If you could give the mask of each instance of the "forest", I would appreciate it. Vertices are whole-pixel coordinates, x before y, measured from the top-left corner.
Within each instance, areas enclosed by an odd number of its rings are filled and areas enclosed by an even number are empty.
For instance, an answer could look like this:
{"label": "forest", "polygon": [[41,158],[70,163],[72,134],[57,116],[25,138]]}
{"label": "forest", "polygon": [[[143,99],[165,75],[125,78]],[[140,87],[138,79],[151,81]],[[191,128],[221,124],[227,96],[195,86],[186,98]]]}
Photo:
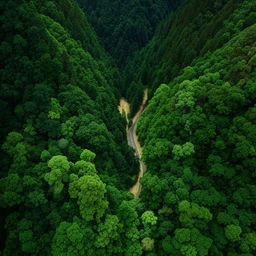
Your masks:
{"label": "forest", "polygon": [[[9,256],[173,256],[256,256],[256,76],[256,1],[252,0],[131,0],[123,1],[94,0],[8,0],[0,2],[0,57],[0,187],[0,255]],[[132,124],[133,117],[140,107],[145,89],[149,91],[149,101],[133,126],[142,149],[142,158],[135,157],[135,149],[128,145],[127,130]],[[146,172],[140,180],[142,190],[136,197],[129,190],[137,180],[141,161],[146,167]],[[124,98],[131,104],[127,122],[125,113],[118,113],[119,98]]]}

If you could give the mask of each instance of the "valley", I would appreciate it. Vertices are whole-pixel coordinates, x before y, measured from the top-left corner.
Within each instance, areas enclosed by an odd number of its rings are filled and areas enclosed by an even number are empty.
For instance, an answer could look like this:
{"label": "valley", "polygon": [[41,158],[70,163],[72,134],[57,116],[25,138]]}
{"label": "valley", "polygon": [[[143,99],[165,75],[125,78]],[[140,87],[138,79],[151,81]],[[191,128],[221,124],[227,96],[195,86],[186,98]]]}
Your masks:
{"label": "valley", "polygon": [[8,0],[0,2],[0,38],[0,109],[0,211],[0,256],[229,256],[256,256],[256,211],[255,207],[256,189],[255,181],[256,171],[256,0],[217,0],[213,1],[195,0],[111,0],[39,0]]}

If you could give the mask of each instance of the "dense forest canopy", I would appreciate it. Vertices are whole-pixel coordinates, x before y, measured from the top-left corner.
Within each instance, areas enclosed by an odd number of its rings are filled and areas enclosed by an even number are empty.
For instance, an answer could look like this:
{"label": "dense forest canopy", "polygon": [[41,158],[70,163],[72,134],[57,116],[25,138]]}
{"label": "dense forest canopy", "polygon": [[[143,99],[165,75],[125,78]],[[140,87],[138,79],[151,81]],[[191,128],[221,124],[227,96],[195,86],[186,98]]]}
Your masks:
{"label": "dense forest canopy", "polygon": [[[0,54],[1,58],[0,69],[0,167],[0,228],[1,232],[0,255],[9,256],[37,255],[42,256],[113,256],[252,256],[256,254],[256,210],[255,206],[256,190],[256,24],[256,2],[252,0],[189,0],[185,1],[169,0],[90,1],[82,0],[8,0],[0,2]],[[150,100],[139,120],[136,129],[142,148],[142,159],[148,169],[141,180],[142,192],[136,199],[128,190],[135,183],[139,165],[132,148],[127,145],[126,118],[118,112],[119,97],[126,97],[131,104],[131,118],[138,108],[145,88],[149,88]]]}
{"label": "dense forest canopy", "polygon": [[[256,189],[255,182],[256,158],[255,149],[256,123],[255,100],[256,56],[255,42],[256,38],[256,24],[241,32],[222,48],[195,61],[194,66],[184,68],[182,75],[177,77],[168,85],[164,84],[159,87],[147,108],[139,123],[138,133],[143,143],[143,156],[148,169],[142,180],[143,187],[141,199],[147,205],[147,209],[158,212],[161,216],[159,220],[159,233],[155,233],[158,240],[159,251],[180,255],[254,255],[256,239],[255,226],[256,215],[255,206]],[[161,233],[160,227],[164,228],[167,224],[172,228]],[[196,239],[199,235],[202,244],[197,244]],[[183,253],[183,250],[191,251],[195,254]],[[163,210],[168,212],[160,214]]]}
{"label": "dense forest canopy", "polygon": [[134,52],[142,48],[151,38],[157,25],[181,4],[182,0],[124,0],[126,1],[118,0],[94,0],[93,2],[89,0],[76,0],[84,10],[91,24],[92,24],[104,45],[106,50],[113,56],[119,66],[124,66],[127,60],[127,57],[131,56]]}
{"label": "dense forest canopy", "polygon": [[[130,197],[125,191],[133,182],[132,176],[136,174],[137,164],[132,151],[127,145],[125,131],[125,122],[117,110],[117,91],[118,71],[111,66],[106,53],[100,45],[95,34],[81,10],[75,2],[70,0],[60,1],[9,1],[1,2],[1,67],[1,155],[0,206],[5,209],[3,218],[6,217],[5,224],[7,238],[3,254],[8,255],[64,255],[60,250],[66,251],[64,244],[62,249],[58,249],[61,243],[66,243],[66,239],[57,236],[62,228],[76,228],[79,222],[86,218],[85,229],[97,236],[97,229],[104,229],[105,217],[111,222],[113,217],[118,227],[119,220],[115,213],[118,207],[111,207]],[[89,224],[97,216],[97,223]],[[92,208],[83,208],[90,202]],[[92,199],[90,191],[96,191]],[[87,199],[82,190],[87,190]],[[76,255],[85,255],[78,251]],[[102,248],[97,255],[102,255]],[[56,250],[55,241],[58,245]]]}
{"label": "dense forest canopy", "polygon": [[135,114],[143,98],[143,85],[137,75],[141,67],[135,64],[134,58],[137,54],[137,51],[141,50],[151,38],[153,35],[157,26],[181,5],[186,1],[184,0],[124,0],[94,0],[93,2],[89,0],[77,0],[84,11],[108,53],[112,56],[114,62],[119,66],[121,78],[119,82],[119,92],[129,100],[131,107],[131,114]]}
{"label": "dense forest canopy", "polygon": [[190,0],[181,8],[158,28],[156,34],[147,46],[140,51],[128,64],[126,73],[131,74],[136,73],[136,84],[140,81],[143,85],[147,85],[151,90],[151,96],[161,83],[168,83],[174,78],[181,73],[183,68],[190,65],[194,59],[220,48],[239,32],[251,25],[255,24],[256,20],[254,1],[232,0],[206,1],[196,0]]}

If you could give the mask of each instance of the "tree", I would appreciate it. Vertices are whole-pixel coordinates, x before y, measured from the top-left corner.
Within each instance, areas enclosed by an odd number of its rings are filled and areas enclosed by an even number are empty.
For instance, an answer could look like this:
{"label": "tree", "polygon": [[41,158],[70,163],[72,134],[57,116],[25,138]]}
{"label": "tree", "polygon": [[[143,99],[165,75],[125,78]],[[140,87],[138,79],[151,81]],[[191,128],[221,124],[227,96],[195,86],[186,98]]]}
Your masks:
{"label": "tree", "polygon": [[13,155],[15,152],[15,146],[20,142],[23,140],[23,136],[20,133],[16,132],[10,132],[6,138],[6,140],[4,144],[3,143],[2,147],[5,151],[11,155]]}
{"label": "tree", "polygon": [[181,247],[181,251],[182,255],[189,256],[195,256],[197,255],[197,251],[195,247],[190,245],[184,245]]}
{"label": "tree", "polygon": [[93,163],[84,161],[85,160],[79,160],[81,161],[77,161],[74,166],[77,172],[80,176],[87,175],[85,174],[89,175],[93,175],[97,173],[97,171],[95,165]]}
{"label": "tree", "polygon": [[58,142],[58,145],[60,149],[65,149],[68,145],[69,143],[67,139],[62,138],[62,140],[61,138]]}
{"label": "tree", "polygon": [[48,114],[48,117],[51,119],[60,119],[61,113],[62,113],[62,109],[57,99],[55,98],[51,98],[51,109]]}
{"label": "tree", "polygon": [[237,241],[241,239],[240,236],[240,235],[242,232],[242,230],[240,226],[232,224],[231,224],[225,227],[225,234],[228,240],[233,241],[231,242]]}
{"label": "tree", "polygon": [[154,239],[152,239],[148,237],[147,237],[143,239],[142,242],[142,248],[146,251],[152,251],[154,248]]}
{"label": "tree", "polygon": [[12,173],[14,174],[9,174],[7,177],[0,179],[0,189],[1,193],[0,198],[0,203],[1,207],[12,207],[19,204],[24,200],[23,191],[22,179],[20,178],[18,174]]}
{"label": "tree", "polygon": [[28,230],[24,231],[21,231],[19,234],[19,239],[22,244],[22,251],[26,253],[34,253],[34,252],[36,248],[36,244],[33,240],[33,234],[32,230]]}
{"label": "tree", "polygon": [[248,233],[244,235],[246,236],[242,239],[241,246],[241,251],[246,252],[244,253],[252,252],[256,250],[256,234],[254,233]]}
{"label": "tree", "polygon": [[201,207],[197,204],[188,202],[189,201],[184,200],[179,203],[179,209],[180,215],[179,219],[182,224],[186,227],[193,227],[195,223],[196,225],[197,223],[197,219],[202,220],[206,223],[210,221],[212,219],[212,215],[208,208],[204,208],[206,207]]}
{"label": "tree", "polygon": [[88,162],[92,162],[95,158],[96,156],[97,155],[89,150],[85,149],[86,150],[83,150],[80,156],[81,160],[87,161]]}
{"label": "tree", "polygon": [[139,222],[138,215],[136,211],[132,206],[131,202],[126,201],[124,200],[118,208],[118,216],[120,220],[121,224],[122,222],[124,226],[124,232],[127,243],[126,242],[124,250],[125,252],[125,256],[133,255],[138,256],[142,255],[142,248],[141,244],[139,240],[140,236],[138,228]]}
{"label": "tree", "polygon": [[191,156],[194,152],[195,153],[194,145],[190,142],[186,142],[185,144],[181,145],[174,145],[172,152],[174,155],[174,159],[178,160],[187,156]]}
{"label": "tree", "polygon": [[212,240],[209,238],[201,234],[200,231],[194,228],[190,229],[184,228],[180,229],[176,229],[174,239],[173,237],[172,243],[175,248],[179,249],[182,254],[188,256],[195,255],[204,256],[208,255],[208,251],[212,244]]}
{"label": "tree", "polygon": [[[80,255],[85,254],[87,250],[85,250],[89,247],[89,243],[87,243],[87,247],[85,247],[84,240],[87,235],[93,235],[93,233],[90,229],[83,226],[83,228],[76,222],[71,223],[67,222],[61,222],[55,233],[55,234],[53,238],[52,249],[51,251],[53,256],[62,255],[66,256],[71,255]],[[87,255],[91,255],[93,254],[89,254]]]}
{"label": "tree", "polygon": [[157,221],[158,218],[156,217],[152,211],[147,211],[143,213],[142,216],[141,215],[143,225],[147,226],[148,225],[156,225]]}
{"label": "tree", "polygon": [[[121,227],[117,216],[111,215],[107,215],[106,219],[104,223],[100,223],[97,230],[98,231],[98,235],[96,240],[95,242],[95,246],[98,248],[111,247],[115,247],[115,241],[120,239],[119,228]],[[116,247],[115,251],[117,249]]]}
{"label": "tree", "polygon": [[70,168],[70,165],[67,159],[67,157],[58,155],[60,156],[54,156],[50,159],[48,163],[48,167],[51,168],[51,171],[45,174],[44,177],[50,186],[53,186],[53,191],[56,195],[61,193],[64,187],[64,186],[63,182],[67,182],[68,180],[68,172]]}
{"label": "tree", "polygon": [[79,177],[73,174],[70,177],[71,182],[69,185],[69,193],[71,198],[78,198],[77,202],[79,206],[80,210],[80,214],[85,221],[90,221],[95,219],[98,223],[103,216],[108,206],[108,203],[105,198],[106,186],[100,179],[97,175],[89,176],[91,175],[85,175],[79,178]]}

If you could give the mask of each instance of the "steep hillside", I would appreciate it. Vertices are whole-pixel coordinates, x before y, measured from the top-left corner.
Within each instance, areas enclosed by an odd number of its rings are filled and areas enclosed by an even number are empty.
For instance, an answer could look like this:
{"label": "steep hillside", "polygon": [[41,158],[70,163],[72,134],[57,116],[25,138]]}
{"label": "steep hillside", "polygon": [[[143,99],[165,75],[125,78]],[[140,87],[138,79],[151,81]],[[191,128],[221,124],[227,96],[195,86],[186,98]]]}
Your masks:
{"label": "steep hillside", "polygon": [[[143,158],[147,166],[147,171],[142,180],[143,189],[141,195],[141,200],[145,205],[146,209],[154,211],[159,220],[158,227],[151,234],[151,238],[155,239],[155,255],[255,255],[256,234],[255,229],[256,219],[255,206],[256,188],[255,184],[256,142],[256,111],[255,106],[256,96],[256,24],[249,26],[246,16],[250,16],[256,8],[256,3],[252,1],[244,1],[231,15],[241,21],[236,27],[236,31],[228,42],[214,51],[194,60],[192,65],[183,69],[178,76],[167,85],[163,84],[157,90],[138,124],[138,132],[143,148]],[[224,26],[232,29],[232,21]]]}
{"label": "steep hillside", "polygon": [[[71,139],[77,146],[88,147],[94,150],[101,157],[107,161],[99,161],[99,167],[112,173],[120,173],[120,167],[127,174],[127,163],[123,155],[127,155],[128,147],[119,143],[125,143],[125,137],[124,126],[116,109],[118,103],[113,94],[116,90],[113,70],[110,69],[104,51],[100,47],[95,35],[91,30],[83,14],[74,1],[59,1],[54,2],[48,1],[38,4],[33,1],[27,4],[21,4],[15,11],[16,3],[8,2],[2,5],[5,11],[2,21],[2,37],[1,52],[3,56],[2,69],[2,106],[9,114],[1,113],[7,124],[1,135],[7,134],[13,126],[20,130],[29,126],[45,142],[40,146],[45,147],[48,138],[56,141],[62,138]],[[69,35],[74,33],[69,25],[69,19],[72,19],[72,15],[81,20],[81,27],[88,29],[83,32],[87,37],[80,34],[80,42]],[[46,15],[51,5],[51,11],[61,9],[51,17]],[[110,153],[113,162],[102,167],[102,162],[108,162]],[[103,144],[110,146],[110,150],[106,151]],[[65,124],[68,125],[69,132],[64,130]],[[92,131],[97,138],[92,141]],[[83,136],[86,131],[88,133],[87,138]],[[82,45],[87,45],[88,52]],[[90,48],[94,49],[91,53]],[[88,125],[93,127],[89,129]]]}
{"label": "steep hillside", "polygon": [[[104,255],[103,251],[112,250],[108,245],[112,240],[103,242],[99,236],[103,235],[100,230],[110,223],[117,231],[122,218],[110,214],[116,214],[121,201],[130,197],[124,192],[120,192],[118,188],[124,191],[133,184],[132,176],[136,174],[137,166],[132,150],[128,146],[126,141],[125,122],[120,116],[117,109],[118,101],[115,97],[115,69],[110,68],[106,55],[82,12],[74,1],[70,0],[61,1],[5,1],[0,3],[1,15],[1,71],[0,103],[1,113],[1,163],[0,196],[1,218],[7,217],[5,224],[1,223],[1,229],[5,226],[7,238],[1,236],[1,242],[6,244],[2,255],[71,255],[69,250],[74,250],[74,255]],[[76,234],[86,237],[88,232],[95,243],[84,240],[78,247]],[[115,248],[119,252],[129,247],[129,241],[121,249]],[[122,240],[126,241],[125,234],[129,228],[124,228],[123,235]],[[97,253],[92,253],[93,248],[100,248]],[[96,225],[91,222],[97,218]],[[65,231],[68,237],[62,236]],[[83,231],[79,231],[83,226]]]}
{"label": "steep hillside", "polygon": [[151,89],[151,95],[162,82],[167,83],[181,72],[182,68],[191,64],[194,59],[205,54],[209,51],[213,51],[219,48],[242,30],[256,22],[255,8],[253,1],[231,0],[210,1],[190,0],[186,5],[173,15],[159,27],[154,37],[144,50],[139,54],[135,58],[128,67],[127,73],[133,73],[138,74],[135,79],[137,84],[139,79],[143,85],[148,85]]}
{"label": "steep hillside", "polygon": [[[165,0],[109,1],[105,0],[79,1],[88,15],[91,25],[75,0],[8,0],[0,2],[0,54],[1,58],[0,69],[0,212],[0,255],[7,256],[171,256],[256,256],[256,211],[255,207],[256,189],[255,181],[256,171],[256,2],[252,0],[189,0],[185,1]],[[119,97],[125,97],[130,108],[131,117],[141,103],[145,86],[149,89],[149,102],[144,111],[138,113],[130,130],[129,143],[138,149],[137,134],[141,146],[144,175],[134,197],[129,191],[139,175],[139,165],[132,148],[127,146],[126,117],[118,112]],[[141,50],[162,21],[151,41]],[[113,56],[119,63],[120,72],[114,63]],[[179,4],[179,10],[169,15]],[[101,46],[100,40],[104,43],[106,50]]]}
{"label": "steep hillside", "polygon": [[77,0],[80,5],[88,16],[90,22],[94,27],[97,33],[103,42],[106,49],[114,58],[121,67],[126,63],[128,57],[132,55],[136,51],[143,47],[151,38],[157,25],[173,11],[180,5],[182,1],[174,0],[141,0],[137,1],[133,0],[128,1],[112,0],[94,0],[93,2],[88,0]]}

